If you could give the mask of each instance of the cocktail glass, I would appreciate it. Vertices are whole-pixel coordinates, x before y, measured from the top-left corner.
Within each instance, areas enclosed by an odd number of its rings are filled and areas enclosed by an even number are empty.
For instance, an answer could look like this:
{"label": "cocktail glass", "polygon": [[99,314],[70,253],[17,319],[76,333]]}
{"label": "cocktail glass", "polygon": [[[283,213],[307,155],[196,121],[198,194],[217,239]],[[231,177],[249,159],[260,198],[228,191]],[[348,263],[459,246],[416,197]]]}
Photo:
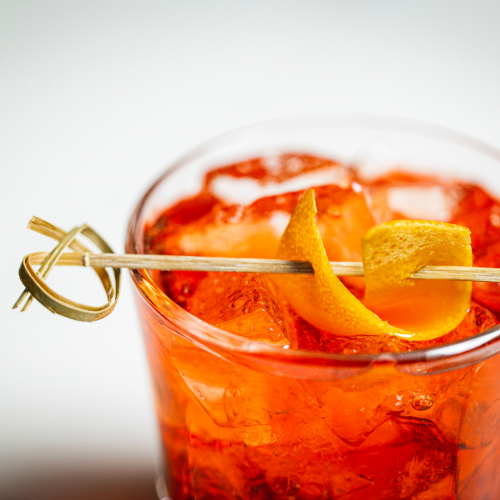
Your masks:
{"label": "cocktail glass", "polygon": [[[342,355],[293,350],[252,340],[218,329],[189,314],[165,295],[146,270],[132,271],[164,450],[164,488],[160,488],[159,497],[177,499],[403,499],[500,499],[500,330],[497,326],[473,337],[454,343],[420,351],[366,355]],[[144,253],[145,225],[152,224],[165,208],[200,191],[205,173],[213,168],[249,158],[287,152],[315,153],[358,167],[367,178],[395,168],[433,173],[475,182],[500,195],[500,152],[476,140],[443,128],[408,120],[358,115],[317,115],[276,120],[237,131],[208,142],[173,165],[152,187],[139,204],[130,222],[126,245],[128,253]],[[241,190],[233,185],[226,195],[254,199],[285,189],[278,183],[267,185],[241,179]],[[426,201],[417,210],[435,213],[446,209],[446,193],[420,193]],[[321,184],[322,179],[305,175],[296,177],[293,190]],[[325,170],[323,182],[328,183],[329,173]]]}

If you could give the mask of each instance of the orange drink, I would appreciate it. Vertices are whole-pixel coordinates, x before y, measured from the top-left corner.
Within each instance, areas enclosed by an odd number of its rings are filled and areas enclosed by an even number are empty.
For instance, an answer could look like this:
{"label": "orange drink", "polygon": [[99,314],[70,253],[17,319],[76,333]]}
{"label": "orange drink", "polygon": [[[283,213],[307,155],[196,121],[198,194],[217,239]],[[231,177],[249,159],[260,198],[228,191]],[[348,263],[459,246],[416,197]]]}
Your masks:
{"label": "orange drink", "polygon": [[[452,311],[455,301],[439,302],[448,291],[443,282],[428,282],[410,299],[405,289],[385,296],[362,278],[341,278],[337,285],[366,314],[397,325],[416,325],[417,320],[455,318],[450,327],[427,337],[406,335],[408,328],[370,330],[364,322],[329,320],[342,313],[342,304],[324,317],[316,309],[329,292],[318,296],[308,281],[292,283],[290,277],[240,273],[143,271],[133,273],[164,451],[166,495],[174,499],[441,499],[492,499],[500,497],[500,290],[497,284],[464,285],[467,301],[459,318]],[[253,127],[216,140],[183,159],[156,184],[139,205],[130,224],[127,241],[128,252],[264,258],[293,258],[305,230],[299,223],[295,241],[289,222],[298,204],[315,203],[315,224],[329,261],[361,261],[367,254],[363,237],[377,225],[399,219],[433,220],[470,229],[474,265],[500,267],[500,202],[479,184],[500,166],[500,154],[449,131],[410,122],[364,117],[321,116],[284,120]],[[468,238],[469,230],[456,229],[458,237]]]}

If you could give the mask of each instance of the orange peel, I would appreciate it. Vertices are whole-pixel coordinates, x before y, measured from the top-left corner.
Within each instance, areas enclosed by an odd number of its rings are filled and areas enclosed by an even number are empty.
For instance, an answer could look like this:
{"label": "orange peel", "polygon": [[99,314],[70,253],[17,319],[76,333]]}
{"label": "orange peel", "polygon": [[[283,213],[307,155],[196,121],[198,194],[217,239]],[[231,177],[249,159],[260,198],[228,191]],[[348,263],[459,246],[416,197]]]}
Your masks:
{"label": "orange peel", "polygon": [[[442,265],[471,265],[470,235],[467,248],[466,228],[438,222],[441,238],[429,237],[430,246],[422,245],[421,252],[402,254],[402,261],[396,265],[398,258],[399,227],[395,224],[384,227],[376,226],[369,231],[363,241],[362,250],[367,259],[366,265],[370,269],[367,276],[367,304],[374,303],[377,314],[355,297],[332,271],[315,219],[317,213],[313,189],[309,189],[301,198],[280,241],[276,257],[280,259],[310,261],[314,270],[314,275],[285,275],[275,278],[291,305],[304,319],[320,329],[342,336],[371,335],[395,335],[414,340],[428,340],[443,335],[458,325],[465,315],[470,299],[471,285],[466,281],[457,286],[447,288],[440,282],[426,283],[426,290],[436,287],[437,292],[432,294],[432,300],[444,292],[439,307],[448,307],[443,316],[431,314],[433,320],[423,321],[425,328],[419,326],[419,318],[412,314],[410,322],[399,321],[392,325],[384,316],[393,319],[393,311],[386,300],[376,302],[379,296],[393,301],[396,291],[415,292],[422,306],[432,306],[432,312],[439,310],[430,301],[426,302],[420,286],[407,286],[410,280],[406,280],[417,267],[438,262]],[[420,228],[425,221],[404,221],[407,235],[411,233],[412,223]],[[442,244],[446,243],[449,235],[452,242],[447,248],[444,257],[438,257]],[[461,253],[458,262],[452,251],[453,243],[457,243]],[[429,231],[421,232],[425,239],[433,232],[429,225]],[[405,244],[405,248],[410,249],[410,237]],[[385,256],[379,260],[377,252],[382,252]],[[459,306],[453,307],[453,300],[458,300]],[[432,255],[425,261],[425,252]]]}
{"label": "orange peel", "polygon": [[465,227],[447,223],[421,220],[396,220],[378,225],[370,229],[365,235],[362,242],[362,251],[366,288],[363,302],[370,309],[393,326],[420,333],[418,340],[427,340],[441,336],[456,328],[466,314],[470,304],[472,283],[467,281],[433,280],[413,280],[409,279],[413,273],[428,265],[445,266],[472,266],[472,257],[470,231]]}

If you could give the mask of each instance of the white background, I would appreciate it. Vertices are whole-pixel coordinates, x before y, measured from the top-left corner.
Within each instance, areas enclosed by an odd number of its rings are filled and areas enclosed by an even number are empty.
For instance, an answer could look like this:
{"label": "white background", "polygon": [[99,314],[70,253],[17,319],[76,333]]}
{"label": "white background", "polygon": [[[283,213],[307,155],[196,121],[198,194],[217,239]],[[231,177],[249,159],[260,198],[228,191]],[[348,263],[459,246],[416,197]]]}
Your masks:
{"label": "white background", "polygon": [[[0,350],[0,494],[49,470],[55,481],[70,471],[147,477],[153,466],[156,427],[145,359],[128,276],[116,312],[101,322],[85,325],[52,315],[36,303],[24,314],[9,310],[22,289],[16,273],[23,254],[51,248],[53,243],[25,229],[27,221],[35,214],[65,229],[87,222],[97,229],[117,251],[122,251],[128,218],[140,196],[170,162],[205,140],[231,129],[274,117],[308,112],[337,111],[371,112],[417,118],[458,129],[500,148],[500,3],[496,1],[408,1],[262,0],[92,1],[0,0],[0,197],[2,220],[1,256],[2,260]],[[101,294],[98,283],[85,272],[57,270],[48,282],[77,300]]]}

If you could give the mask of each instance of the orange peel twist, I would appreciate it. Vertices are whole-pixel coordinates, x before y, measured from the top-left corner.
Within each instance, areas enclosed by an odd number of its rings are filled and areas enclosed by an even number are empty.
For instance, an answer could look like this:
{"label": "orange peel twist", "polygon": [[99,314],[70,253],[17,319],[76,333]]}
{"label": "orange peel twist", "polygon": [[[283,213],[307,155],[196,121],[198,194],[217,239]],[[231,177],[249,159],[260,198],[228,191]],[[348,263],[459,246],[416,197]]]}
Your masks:
{"label": "orange peel twist", "polygon": [[377,226],[368,231],[363,240],[362,247],[367,290],[365,304],[352,295],[332,270],[315,220],[316,210],[314,190],[310,188],[301,198],[281,239],[276,258],[281,259],[310,261],[314,269],[314,275],[288,275],[275,277],[287,299],[299,315],[318,328],[339,335],[347,336],[366,335],[394,335],[418,341],[429,340],[443,335],[459,325],[468,310],[471,294],[471,283],[450,281],[430,282],[412,284],[411,274],[426,265],[472,266],[472,256],[469,230],[457,225],[424,221],[395,221]]}

